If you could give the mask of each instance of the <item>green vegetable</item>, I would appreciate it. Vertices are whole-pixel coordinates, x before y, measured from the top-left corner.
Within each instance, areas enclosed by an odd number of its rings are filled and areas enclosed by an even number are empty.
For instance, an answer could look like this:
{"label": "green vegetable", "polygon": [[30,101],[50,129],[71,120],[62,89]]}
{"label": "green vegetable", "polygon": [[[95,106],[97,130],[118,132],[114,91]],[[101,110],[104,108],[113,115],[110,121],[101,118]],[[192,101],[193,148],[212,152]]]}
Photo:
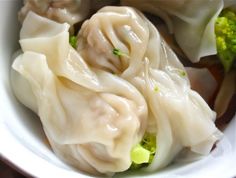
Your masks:
{"label": "green vegetable", "polygon": [[77,40],[76,36],[70,36],[69,38],[69,42],[70,44],[73,48],[77,48]]}
{"label": "green vegetable", "polygon": [[150,151],[144,148],[139,144],[137,145],[132,149],[131,154],[131,159],[133,162],[133,163],[137,164],[148,163],[149,161],[150,155]]}
{"label": "green vegetable", "polygon": [[223,10],[217,19],[215,25],[216,42],[217,48],[217,52],[221,62],[223,65],[226,72],[227,72],[231,69],[236,57],[236,13],[230,9],[226,9],[224,10]]}
{"label": "green vegetable", "polygon": [[183,77],[187,76],[186,75],[186,72],[182,70],[179,70],[179,75]]}
{"label": "green vegetable", "polygon": [[136,169],[140,168],[144,166],[146,166],[151,163],[155,155],[156,151],[156,134],[146,133],[140,143],[135,146],[131,151],[131,158],[132,162],[131,169]]}
{"label": "green vegetable", "polygon": [[158,86],[155,86],[154,88],[154,92],[158,92],[159,90]]}
{"label": "green vegetable", "polygon": [[129,58],[129,56],[125,53],[120,50],[121,49],[114,48],[112,52],[113,52],[113,54],[119,57],[123,57],[121,56]]}
{"label": "green vegetable", "polygon": [[173,68],[172,67],[171,72],[173,72],[177,74],[181,77],[186,77],[187,75],[186,71],[183,70],[178,68]]}

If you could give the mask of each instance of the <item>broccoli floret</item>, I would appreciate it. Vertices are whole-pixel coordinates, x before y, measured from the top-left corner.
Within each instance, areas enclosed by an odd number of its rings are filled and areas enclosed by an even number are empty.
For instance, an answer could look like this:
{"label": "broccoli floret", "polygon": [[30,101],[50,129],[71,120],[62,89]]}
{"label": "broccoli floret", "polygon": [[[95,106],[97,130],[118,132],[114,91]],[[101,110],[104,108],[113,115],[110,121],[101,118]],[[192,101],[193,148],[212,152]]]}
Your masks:
{"label": "broccoli floret", "polygon": [[217,48],[217,52],[221,62],[223,65],[226,72],[228,72],[231,68],[235,60],[236,56],[236,14],[233,10],[229,9],[224,9],[226,10],[223,10],[217,19],[215,24],[216,42]]}
{"label": "broccoli floret", "polygon": [[131,156],[132,164],[130,168],[131,169],[136,169],[149,165],[152,161],[155,155],[156,151],[156,134],[146,133],[140,143],[134,147],[131,151]]}
{"label": "broccoli floret", "polygon": [[70,36],[69,38],[69,42],[72,47],[76,49],[77,45],[77,40],[76,36]]}

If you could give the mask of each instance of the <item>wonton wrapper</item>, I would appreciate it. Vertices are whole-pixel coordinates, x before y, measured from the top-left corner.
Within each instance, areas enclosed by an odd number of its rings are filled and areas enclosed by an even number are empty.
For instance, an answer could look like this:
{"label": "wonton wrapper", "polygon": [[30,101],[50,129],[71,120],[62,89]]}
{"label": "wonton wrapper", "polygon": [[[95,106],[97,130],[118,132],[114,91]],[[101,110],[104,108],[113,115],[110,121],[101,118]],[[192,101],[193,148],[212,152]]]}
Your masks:
{"label": "wonton wrapper", "polygon": [[[126,81],[109,73],[96,69],[90,68],[81,57],[69,44],[69,24],[60,24],[39,16],[33,13],[29,13],[24,22],[21,30],[20,41],[23,53],[17,57],[13,64],[13,68],[23,76],[27,80],[31,87],[37,102],[37,110],[43,125],[46,134],[54,151],[63,159],[74,166],[80,169],[94,174],[99,173],[107,173],[120,172],[128,169],[131,165],[130,152],[133,146],[141,140],[146,127],[147,111],[146,103],[143,97],[138,90]],[[42,27],[40,31],[38,27]]]}
{"label": "wonton wrapper", "polygon": [[212,55],[217,53],[216,46],[215,34],[214,29],[215,25],[215,21],[217,17],[220,13],[224,6],[224,0],[160,0],[135,0],[137,1],[129,0],[122,0],[122,4],[132,6],[137,8],[140,10],[154,14],[159,16],[164,19],[167,24],[169,28],[170,32],[174,33],[177,42],[181,48],[187,56],[192,62],[198,62],[201,57]]}
{"label": "wonton wrapper", "polygon": [[[76,52],[68,43],[69,33],[68,35],[69,24],[59,24],[31,13],[27,16],[23,24],[20,43],[24,53],[17,58],[13,64],[13,68],[21,74],[28,81],[37,100],[38,112],[44,127],[47,136],[55,152],[63,159],[82,170],[92,173],[107,173],[120,172],[128,169],[131,163],[130,154],[132,147],[140,141],[145,131],[155,133],[157,140],[157,150],[153,162],[146,169],[151,171],[166,167],[183,149],[188,149],[200,155],[208,154],[216,141],[220,138],[221,133],[214,125],[215,114],[201,97],[195,91],[191,90],[187,74],[183,66],[173,52],[164,41],[157,30],[140,12],[128,7],[114,7],[110,6],[101,9],[88,20],[84,22],[78,35],[78,47]],[[126,55],[120,56],[113,55],[113,49],[118,49]]]}
{"label": "wonton wrapper", "polygon": [[[171,162],[182,149],[187,148],[199,154],[208,154],[217,140],[221,137],[221,133],[215,126],[214,122],[216,115],[199,94],[191,90],[187,74],[183,66],[173,52],[164,41],[156,29],[140,12],[128,7],[105,7],[92,16],[90,20],[85,21],[78,35],[78,51],[87,62],[91,66],[113,73],[125,79],[138,88],[145,98],[149,107],[149,116],[147,132],[153,132],[157,134],[157,151],[154,159],[152,163],[147,169],[152,170],[163,168]],[[113,49],[118,49],[126,55],[118,56],[113,54]]]}

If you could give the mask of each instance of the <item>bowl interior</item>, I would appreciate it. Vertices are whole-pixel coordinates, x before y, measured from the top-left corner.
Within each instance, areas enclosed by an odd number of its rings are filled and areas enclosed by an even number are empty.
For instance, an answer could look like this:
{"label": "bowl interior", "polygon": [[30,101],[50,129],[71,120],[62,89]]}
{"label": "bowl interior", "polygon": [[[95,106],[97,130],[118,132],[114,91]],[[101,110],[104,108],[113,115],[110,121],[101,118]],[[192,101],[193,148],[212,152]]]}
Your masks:
{"label": "bowl interior", "polygon": [[[0,96],[1,100],[0,105],[0,140],[2,141],[0,149],[0,156],[8,160],[24,171],[34,176],[39,177],[57,176],[62,177],[87,177],[85,174],[78,171],[67,165],[57,158],[51,150],[43,131],[41,123],[38,117],[18,102],[14,96],[11,89],[9,77],[11,65],[13,60],[12,55],[19,47],[18,41],[20,25],[17,20],[17,13],[22,4],[21,1],[11,0],[6,1],[0,1],[0,9],[1,13],[0,20],[1,24],[0,31],[0,69],[1,73],[0,88]],[[141,171],[137,172],[129,172],[117,174],[116,177],[125,177],[123,176],[136,177],[140,176],[143,177],[174,177],[172,176],[179,177],[186,176],[190,177],[194,176],[199,177],[204,175],[204,177],[217,177],[221,174],[225,177],[236,175],[236,171],[231,171],[234,169],[228,165],[233,165],[233,160],[236,160],[236,118],[234,118],[228,128],[224,131],[225,135],[223,139],[217,144],[217,148],[208,156],[200,160],[189,163],[180,161],[173,164],[167,168],[156,173],[146,173]]]}

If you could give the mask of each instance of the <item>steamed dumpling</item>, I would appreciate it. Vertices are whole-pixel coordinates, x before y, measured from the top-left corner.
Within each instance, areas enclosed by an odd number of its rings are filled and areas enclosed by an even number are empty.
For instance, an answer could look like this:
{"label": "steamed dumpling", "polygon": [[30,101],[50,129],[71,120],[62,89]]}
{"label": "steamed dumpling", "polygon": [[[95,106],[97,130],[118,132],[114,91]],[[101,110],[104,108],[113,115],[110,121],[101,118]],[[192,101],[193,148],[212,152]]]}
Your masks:
{"label": "steamed dumpling", "polygon": [[[90,68],[76,51],[70,46],[68,41],[69,35],[68,30],[70,25],[66,24],[59,24],[45,18],[40,17],[33,13],[29,13],[26,18],[21,29],[20,42],[23,53],[17,57],[13,64],[13,68],[28,81],[37,102],[37,112],[42,122],[46,134],[54,151],[64,160],[70,164],[80,169],[94,174],[120,172],[128,169],[131,165],[130,152],[133,146],[141,140],[146,127],[147,113],[147,108],[146,103],[143,97],[135,87],[123,79],[101,70]],[[38,30],[38,26],[45,27]]]}
{"label": "steamed dumpling", "polygon": [[[159,16],[165,20],[168,26],[170,31],[174,34],[177,42],[180,46],[189,59],[193,62],[198,62],[201,57],[215,54],[217,53],[214,29],[215,20],[220,13],[224,6],[223,0],[165,0],[135,0],[137,1],[129,0],[122,0],[122,4],[132,6],[137,8],[143,11],[152,13]],[[228,2],[229,4],[233,2]]]}
{"label": "steamed dumpling", "polygon": [[215,114],[198,94],[190,88],[189,80],[186,71],[176,56],[162,38],[157,30],[145,16],[137,10],[127,7],[115,7],[109,6],[101,9],[82,25],[78,35],[77,52],[69,44],[68,24],[60,24],[32,13],[28,14],[23,24],[20,35],[20,42],[23,53],[17,57],[13,64],[13,68],[28,82],[36,99],[37,113],[40,117],[46,134],[55,153],[68,163],[82,170],[92,173],[113,173],[127,170],[131,164],[130,151],[142,139],[144,132],[150,132],[156,134],[157,142],[157,150],[153,161],[146,170],[151,171],[166,167],[184,148],[200,155],[208,154],[216,141],[220,138],[221,133],[214,125]]}
{"label": "steamed dumpling", "polygon": [[[143,66],[142,59],[143,56],[146,51],[149,40],[149,33],[147,24],[148,22],[141,13],[134,10],[130,8],[124,7],[105,7],[100,10],[88,20],[84,22],[78,35],[78,45],[77,50],[82,56],[88,64],[96,68],[99,68],[115,74],[121,74],[128,77],[132,72],[132,76],[137,75],[136,71],[138,71]],[[123,53],[128,55],[123,55],[119,57],[113,54],[115,49],[119,50]],[[151,45],[149,51],[153,48]]]}
{"label": "steamed dumpling", "polygon": [[11,69],[10,75],[12,88],[13,90],[15,95],[20,102],[28,108],[37,113],[37,102],[32,90],[32,89],[28,81],[21,75],[12,68]]}
{"label": "steamed dumpling", "polygon": [[[140,12],[128,7],[105,7],[100,10],[87,21],[83,25],[78,35],[78,51],[91,66],[113,73],[128,81],[140,91],[147,101],[149,108],[149,116],[147,132],[154,132],[157,136],[157,150],[156,155],[152,163],[147,169],[154,170],[162,168],[169,164],[178,154],[183,148],[188,148],[193,152],[203,155],[208,154],[216,141],[220,138],[221,133],[215,126],[214,122],[216,115],[209,107],[199,94],[191,90],[187,74],[183,66],[173,52],[164,41],[156,29]],[[121,54],[114,53],[114,49],[118,50]]]}
{"label": "steamed dumpling", "polygon": [[110,5],[118,3],[117,2],[117,0],[104,0],[100,1],[94,0],[24,0],[24,5],[21,9],[18,14],[20,22],[23,22],[25,18],[29,11],[32,11],[36,13],[41,16],[43,16],[56,21],[60,23],[64,23],[65,22],[71,25],[73,25],[77,23],[82,21],[90,15],[91,11],[96,11],[102,7],[106,5]]}
{"label": "steamed dumpling", "polygon": [[88,0],[24,0],[24,5],[21,9],[19,13],[19,19],[22,23],[29,11],[32,11],[40,15],[56,21],[62,23],[66,22],[72,25],[83,20],[88,16],[90,8],[90,1]]}

